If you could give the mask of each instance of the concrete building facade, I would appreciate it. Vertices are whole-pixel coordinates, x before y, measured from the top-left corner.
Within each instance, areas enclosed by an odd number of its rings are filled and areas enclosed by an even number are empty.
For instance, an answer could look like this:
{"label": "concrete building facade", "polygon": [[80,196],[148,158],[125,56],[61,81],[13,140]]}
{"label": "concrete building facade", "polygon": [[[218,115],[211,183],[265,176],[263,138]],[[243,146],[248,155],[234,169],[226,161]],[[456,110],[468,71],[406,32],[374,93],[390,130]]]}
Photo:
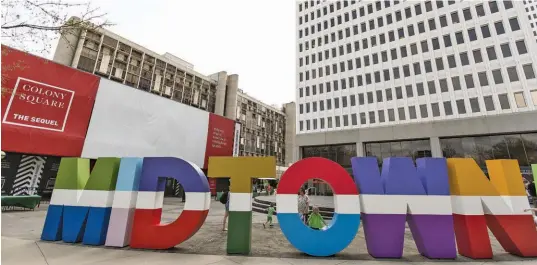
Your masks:
{"label": "concrete building facade", "polygon": [[285,166],[286,145],[285,140],[287,116],[282,110],[264,103],[250,96],[239,88],[239,76],[223,71],[206,76],[194,70],[194,65],[169,53],[161,55],[105,29],[83,30],[78,32],[66,34],[60,38],[53,60],[59,63],[88,72],[152,93],[235,120],[241,124],[241,133],[239,155],[244,156],[276,156],[278,166]]}
{"label": "concrete building facade", "polygon": [[380,165],[383,158],[392,156],[431,157],[473,157],[483,167],[485,159],[500,158],[517,158],[522,167],[537,162],[537,80],[535,72],[537,63],[537,45],[530,21],[533,17],[526,11],[530,2],[522,1],[298,1],[297,6],[297,50],[296,67],[297,71],[296,106],[297,115],[296,158],[323,156],[335,160],[350,171],[350,157],[357,155],[377,156]]}

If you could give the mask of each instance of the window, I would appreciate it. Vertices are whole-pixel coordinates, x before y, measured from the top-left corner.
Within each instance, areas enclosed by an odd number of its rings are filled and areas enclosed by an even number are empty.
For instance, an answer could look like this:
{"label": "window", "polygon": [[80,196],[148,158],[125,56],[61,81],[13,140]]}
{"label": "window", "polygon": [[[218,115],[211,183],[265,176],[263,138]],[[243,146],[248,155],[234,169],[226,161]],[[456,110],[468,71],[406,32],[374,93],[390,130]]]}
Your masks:
{"label": "window", "polygon": [[516,17],[509,19],[509,23],[512,31],[516,31],[520,30],[520,27],[518,21]]}
{"label": "window", "polygon": [[511,57],[512,55],[509,45],[509,43],[505,43],[500,45],[502,53],[504,58]]}
{"label": "window", "polygon": [[472,29],[468,29],[468,33],[470,41],[474,41],[477,40],[477,36],[476,33],[475,28],[470,28]]}
{"label": "window", "polygon": [[508,67],[507,69],[508,75],[510,82],[514,82],[519,81],[519,79],[517,71],[515,66],[511,67]]}
{"label": "window", "polygon": [[404,107],[400,107],[399,109],[398,107],[398,112],[399,120],[404,120],[406,119],[405,114],[405,112]]}
{"label": "window", "polygon": [[365,94],[362,93],[358,94],[358,99],[359,105],[363,105],[365,104],[364,95]]}
{"label": "window", "polygon": [[326,102],[327,110],[331,110],[332,108],[332,103],[331,99],[327,99]]}
{"label": "window", "polygon": [[354,125],[352,126],[357,125],[357,115],[355,114],[351,114],[351,124]]}
{"label": "window", "polygon": [[480,86],[487,86],[489,85],[488,78],[486,72],[482,71],[484,72],[480,72],[478,73],[478,77],[480,84]]}
{"label": "window", "polygon": [[409,36],[411,36],[415,35],[414,27],[413,25],[409,25],[407,28]]}
{"label": "window", "polygon": [[491,13],[495,13],[499,11],[498,6],[496,1],[490,1],[489,3],[489,7],[491,11]]}
{"label": "window", "polygon": [[484,9],[483,4],[478,4],[480,5],[476,5],[476,12],[479,17],[485,16],[485,12]]}
{"label": "window", "polygon": [[485,96],[484,99],[485,107],[486,111],[494,111],[495,109],[494,103],[492,97],[492,96],[488,95],[490,96]]}
{"label": "window", "polygon": [[396,11],[395,13],[396,17],[396,21],[401,21],[402,20],[402,16],[400,11]]}
{"label": "window", "polygon": [[496,53],[494,47],[495,46],[489,46],[491,47],[487,47],[486,49],[488,57],[489,60],[492,61],[497,59]]}
{"label": "window", "polygon": [[475,63],[479,63],[483,62],[483,61],[480,49],[477,49],[473,51],[473,55]]}
{"label": "window", "polygon": [[523,65],[523,70],[525,74],[526,79],[531,79],[535,78],[535,75],[534,70],[531,64],[525,64],[527,65]]}
{"label": "window", "polygon": [[448,86],[447,79],[445,78],[439,80],[440,88],[441,92],[448,92]]}
{"label": "window", "polygon": [[450,55],[446,58],[448,59],[448,64],[450,68],[455,68],[456,66],[455,56],[454,55]]}
{"label": "window", "polygon": [[423,53],[428,52],[429,49],[428,48],[427,41],[425,40],[423,41],[421,41],[421,48]]}
{"label": "window", "polygon": [[375,113],[374,111],[370,111],[369,114],[369,120],[370,124],[372,124],[376,122],[375,119]]}
{"label": "window", "polygon": [[464,53],[460,53],[460,57],[462,66],[469,65],[469,60],[467,52],[462,52]]}
{"label": "window", "polygon": [[417,47],[416,43],[412,43],[410,46],[411,52],[412,55],[416,55],[418,53],[417,48]]}
{"label": "window", "polygon": [[444,34],[443,39],[445,47],[451,47],[452,45],[451,39],[449,34],[445,35]]}
{"label": "window", "polygon": [[418,32],[420,33],[424,33],[425,31],[425,27],[424,22],[420,22],[417,24],[418,28]]}
{"label": "window", "polygon": [[504,5],[505,9],[508,9],[513,8],[513,4],[511,0],[503,0]]}
{"label": "window", "polygon": [[431,1],[427,1],[426,3],[425,1],[425,6],[426,12],[428,12],[432,11],[432,5]]}
{"label": "window", "polygon": [[404,29],[403,28],[399,28],[398,30],[398,34],[399,38],[400,39],[404,38]]}
{"label": "window", "polygon": [[440,112],[439,105],[438,103],[432,103],[431,106],[432,111],[433,115],[433,117],[437,117],[440,116]]}
{"label": "window", "polygon": [[364,113],[360,113],[360,122],[363,126],[364,125],[367,123],[366,118],[366,114]]}
{"label": "window", "polygon": [[466,109],[465,104],[463,99],[459,99],[461,100],[456,100],[457,110],[459,114],[466,114]]}
{"label": "window", "polygon": [[444,69],[442,57],[437,58],[435,59],[436,63],[437,72],[438,71],[444,70]]}
{"label": "window", "polygon": [[446,116],[452,115],[453,113],[452,104],[451,106],[451,101],[445,101],[444,103],[443,101],[444,111]]}
{"label": "window", "polygon": [[420,104],[420,112],[421,118],[427,118],[428,116],[427,106],[426,104],[422,104],[421,106]]}
{"label": "window", "polygon": [[400,86],[395,88],[396,94],[396,98],[398,99],[402,99],[403,97],[402,89]]}
{"label": "window", "polygon": [[453,88],[455,91],[461,90],[460,78],[457,76],[451,78],[452,82]]}
{"label": "window", "polygon": [[418,96],[422,96],[425,95],[424,90],[423,82],[422,84],[421,82],[416,84],[417,94]]}
{"label": "window", "polygon": [[469,89],[474,88],[475,86],[473,78],[473,75],[472,74],[468,74],[464,76],[466,85],[466,88]]}
{"label": "window", "polygon": [[499,99],[501,109],[504,110],[510,109],[510,105],[509,101],[508,96],[507,94],[499,94],[498,97],[498,101]]}
{"label": "window", "polygon": [[417,117],[416,113],[416,109],[415,106],[409,106],[409,118],[412,119],[416,119]]}
{"label": "window", "polygon": [[456,32],[455,35],[457,44],[461,44],[464,43],[464,38],[462,32]]}
{"label": "window", "polygon": [[501,35],[505,33],[505,28],[504,30],[503,22],[501,21],[497,21],[499,22],[495,22],[494,24],[496,31],[497,35]]}
{"label": "window", "polygon": [[424,65],[426,73],[428,73],[432,72],[432,65],[430,60],[426,60],[424,63]]}
{"label": "window", "polygon": [[373,93],[371,92],[367,92],[368,105],[369,104],[374,103]]}
{"label": "window", "polygon": [[299,125],[300,131],[303,131],[304,130],[303,121],[299,121]]}
{"label": "window", "polygon": [[441,27],[446,27],[447,25],[447,20],[445,15],[443,15],[439,17],[440,21]]}
{"label": "window", "polygon": [[377,102],[381,102],[383,101],[382,90],[377,90],[379,91],[376,91]]}
{"label": "window", "polygon": [[534,105],[537,106],[537,90],[532,90],[534,91],[530,91],[531,97]]}
{"label": "window", "polygon": [[428,20],[429,28],[431,31],[436,29],[435,19],[433,18]]}
{"label": "window", "polygon": [[436,89],[434,81],[428,81],[427,83],[429,94],[434,94],[436,93]]}
{"label": "window", "polygon": [[335,127],[340,127],[341,125],[340,116],[335,116]]}
{"label": "window", "polygon": [[452,21],[453,24],[460,23],[459,16],[458,17],[458,12],[454,11],[456,12],[451,13],[451,17]]}
{"label": "window", "polygon": [[492,71],[493,77],[495,84],[501,84],[503,83],[503,79],[500,68]]}
{"label": "window", "polygon": [[391,101],[393,98],[392,92],[391,88],[387,88],[386,90],[385,88],[386,97],[386,101]]}
{"label": "window", "polygon": [[518,40],[520,41],[516,41],[516,44],[517,50],[519,54],[519,55],[526,54],[527,52],[527,50],[524,40]]}
{"label": "window", "polygon": [[486,24],[481,26],[481,31],[484,39],[485,38],[491,37],[490,29],[489,28],[488,24]]}
{"label": "window", "polygon": [[398,67],[394,67],[393,70],[394,79],[398,79],[400,78],[400,74],[399,69]]}
{"label": "window", "polygon": [[432,41],[432,45],[434,50],[438,50],[440,47],[439,41],[438,38],[434,38],[430,41]]}
{"label": "window", "polygon": [[411,17],[412,17],[412,15],[411,8],[409,7],[405,9],[405,16],[407,19]]}
{"label": "window", "polygon": [[410,75],[410,70],[409,65],[404,65],[403,68],[403,72],[405,77],[409,77]]}
{"label": "window", "polygon": [[515,102],[518,108],[522,108],[527,107],[527,104],[525,100],[523,92],[517,92],[513,94],[515,95],[514,96]]}
{"label": "window", "polygon": [[409,98],[413,97],[413,90],[411,85],[406,85],[405,90],[406,88],[406,92],[407,98]]}
{"label": "window", "polygon": [[469,99],[470,105],[472,112],[473,113],[475,113],[480,112],[480,108],[478,99],[476,96],[475,98],[471,98]]}
{"label": "window", "polygon": [[466,8],[468,9],[464,9],[463,12],[464,19],[467,21],[472,19],[471,11],[470,8]]}
{"label": "window", "polygon": [[394,109],[388,109],[388,120],[391,121],[395,121],[395,116]]}

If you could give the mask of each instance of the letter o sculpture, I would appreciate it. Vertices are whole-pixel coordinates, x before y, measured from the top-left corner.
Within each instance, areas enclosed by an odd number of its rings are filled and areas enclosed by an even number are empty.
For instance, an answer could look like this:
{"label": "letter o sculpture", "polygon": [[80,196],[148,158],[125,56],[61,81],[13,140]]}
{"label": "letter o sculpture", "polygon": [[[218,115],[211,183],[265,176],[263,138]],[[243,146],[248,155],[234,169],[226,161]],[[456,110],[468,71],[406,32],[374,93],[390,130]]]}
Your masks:
{"label": "letter o sculpture", "polygon": [[[316,157],[304,159],[292,165],[281,177],[278,186],[276,199],[277,205],[277,218],[283,233],[291,244],[304,253],[314,256],[331,256],[345,249],[354,239],[360,225],[360,211],[358,190],[352,178],[343,167],[333,161],[323,158]],[[326,230],[314,230],[303,223],[298,213],[298,191],[307,180],[312,178],[320,179],[328,183],[333,188],[335,203],[335,212],[331,223]]]}

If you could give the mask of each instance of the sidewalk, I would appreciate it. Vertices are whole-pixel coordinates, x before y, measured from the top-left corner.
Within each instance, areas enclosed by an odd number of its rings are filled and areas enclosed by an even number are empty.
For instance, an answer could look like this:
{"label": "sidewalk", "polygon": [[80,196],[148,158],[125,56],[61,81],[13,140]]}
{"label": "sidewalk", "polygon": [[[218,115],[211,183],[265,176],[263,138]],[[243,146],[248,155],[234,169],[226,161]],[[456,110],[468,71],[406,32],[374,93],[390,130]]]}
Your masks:
{"label": "sidewalk", "polygon": [[402,260],[340,260],[305,257],[301,259],[234,256],[204,255],[172,253],[151,251],[128,250],[85,246],[78,244],[51,243],[31,240],[2,237],[2,265],[77,265],[94,264],[103,265],[108,264],[113,265],[122,264],[137,265],[141,264],[162,265],[169,264],[178,265],[235,265],[239,264],[248,265],[354,265],[362,264],[367,265],[382,265],[386,264],[401,265],[417,264],[424,265],[454,265],[458,264],[475,265],[491,264],[504,265],[524,265],[537,264],[536,260],[520,261],[501,261],[501,256],[494,257],[497,260],[486,260],[466,262],[442,261],[413,262]]}

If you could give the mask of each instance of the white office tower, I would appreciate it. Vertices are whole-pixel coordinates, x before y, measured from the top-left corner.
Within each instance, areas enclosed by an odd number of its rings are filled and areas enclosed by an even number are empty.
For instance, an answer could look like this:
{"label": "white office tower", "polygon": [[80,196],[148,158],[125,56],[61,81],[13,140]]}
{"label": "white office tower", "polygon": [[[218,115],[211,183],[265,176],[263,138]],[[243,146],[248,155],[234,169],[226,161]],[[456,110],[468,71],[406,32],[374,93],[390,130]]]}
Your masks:
{"label": "white office tower", "polygon": [[297,72],[296,102],[297,110],[297,158],[320,156],[333,160],[350,169],[350,157],[357,155],[376,156],[380,159],[391,156],[434,157],[474,157],[482,167],[486,159],[510,158],[518,159],[522,168],[537,162],[537,46],[534,28],[537,17],[535,10],[537,1],[301,1],[297,2],[296,68]]}

